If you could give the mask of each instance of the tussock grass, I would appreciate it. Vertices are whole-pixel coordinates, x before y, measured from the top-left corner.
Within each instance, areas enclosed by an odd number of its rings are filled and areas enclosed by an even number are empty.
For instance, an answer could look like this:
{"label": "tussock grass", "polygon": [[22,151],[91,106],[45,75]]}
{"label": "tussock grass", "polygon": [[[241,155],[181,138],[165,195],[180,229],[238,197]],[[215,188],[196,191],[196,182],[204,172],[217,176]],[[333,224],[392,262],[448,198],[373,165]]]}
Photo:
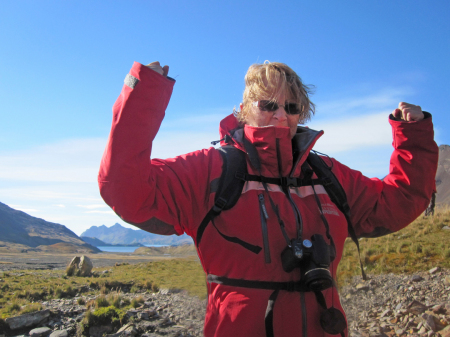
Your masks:
{"label": "tussock grass", "polygon": [[125,315],[126,311],[116,308],[113,306],[99,308],[93,311],[87,311],[85,316],[78,327],[77,336],[87,336],[89,335],[88,331],[91,326],[104,325],[109,325],[116,329],[122,325],[126,323],[126,317]]}
{"label": "tussock grass", "polygon": [[[388,273],[407,274],[430,269],[436,266],[450,268],[450,230],[443,230],[444,226],[450,226],[450,208],[441,208],[436,210],[435,215],[427,217],[421,216],[407,227],[400,231],[383,237],[371,239],[361,239],[359,242],[361,250],[361,256],[366,273],[377,274]],[[344,248],[342,259],[337,271],[337,278],[340,286],[345,285],[354,275],[361,275],[356,247],[351,239],[347,239]]]}

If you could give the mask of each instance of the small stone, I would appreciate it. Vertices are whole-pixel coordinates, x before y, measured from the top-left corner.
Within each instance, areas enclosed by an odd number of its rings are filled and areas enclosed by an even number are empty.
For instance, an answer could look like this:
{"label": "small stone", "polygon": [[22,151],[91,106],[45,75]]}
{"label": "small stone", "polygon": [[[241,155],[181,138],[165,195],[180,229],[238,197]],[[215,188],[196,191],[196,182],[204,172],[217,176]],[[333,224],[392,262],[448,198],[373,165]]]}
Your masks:
{"label": "small stone", "polygon": [[386,310],[382,313],[380,317],[381,317],[381,318],[392,314],[392,310],[388,309]]}
{"label": "small stone", "polygon": [[402,304],[400,301],[400,304],[399,302],[395,308],[395,310],[400,310],[402,308]]}
{"label": "small stone", "polygon": [[135,336],[137,333],[137,329],[136,331],[135,327],[133,323],[128,323],[119,329],[116,334],[121,334],[127,336]]}
{"label": "small stone", "polygon": [[408,312],[413,314],[415,315],[419,315],[423,313],[427,310],[427,306],[418,301],[414,300],[409,304],[407,308]]}
{"label": "small stone", "polygon": [[434,317],[426,313],[423,313],[421,317],[423,320],[424,325],[428,330],[437,331],[434,319],[432,318]]}
{"label": "small stone", "polygon": [[421,276],[417,275],[413,275],[411,279],[413,282],[419,282],[423,280],[423,278]]}
{"label": "small stone", "polygon": [[450,286],[450,276],[446,276],[444,279],[444,283],[446,286]]}
{"label": "small stone", "polygon": [[50,328],[46,327],[39,327],[41,328],[36,328],[30,331],[29,334],[30,337],[39,337],[48,336],[51,332],[52,331]]}
{"label": "small stone", "polygon": [[357,285],[356,288],[357,290],[364,291],[368,291],[370,289],[369,286],[364,284],[365,283],[361,283]]}
{"label": "small stone", "polygon": [[430,275],[431,274],[434,274],[438,272],[439,270],[440,272],[440,267],[435,267],[429,270]]}
{"label": "small stone", "polygon": [[401,335],[405,333],[406,332],[402,329],[396,329],[395,332],[397,335]]}
{"label": "small stone", "polygon": [[49,337],[68,337],[68,331],[66,330],[56,330],[58,331],[53,331],[50,335]]}
{"label": "small stone", "polygon": [[421,334],[423,334],[427,332],[426,328],[423,326],[419,329],[418,333]]}

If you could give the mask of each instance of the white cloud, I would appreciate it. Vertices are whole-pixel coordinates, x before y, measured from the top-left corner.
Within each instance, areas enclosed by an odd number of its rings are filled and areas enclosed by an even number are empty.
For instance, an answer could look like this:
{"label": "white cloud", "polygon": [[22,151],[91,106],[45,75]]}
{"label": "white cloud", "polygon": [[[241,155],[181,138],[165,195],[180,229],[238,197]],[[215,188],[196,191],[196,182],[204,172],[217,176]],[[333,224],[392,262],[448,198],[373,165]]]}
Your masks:
{"label": "white cloud", "polygon": [[89,205],[76,205],[79,207],[90,209],[101,208],[109,207],[105,204],[93,204]]}
{"label": "white cloud", "polygon": [[93,214],[91,213],[107,214],[111,214],[115,215],[114,211],[110,210],[106,211],[101,211],[96,210],[92,211],[87,211],[83,213],[88,213]]}
{"label": "white cloud", "polygon": [[398,87],[396,88],[385,88],[380,90],[374,91],[369,88],[364,89],[366,90],[373,91],[369,94],[351,95],[342,96],[339,98],[317,103],[317,117],[320,118],[327,117],[338,118],[352,116],[357,116],[377,113],[383,110],[387,110],[391,112],[397,107],[400,101],[404,101],[406,97],[412,95],[413,91],[411,88],[403,87]]}
{"label": "white cloud", "polygon": [[26,213],[31,212],[36,213],[34,212],[39,212],[39,210],[35,209],[26,208],[20,207],[15,207],[9,206],[15,209]]}
{"label": "white cloud", "polygon": [[106,141],[106,139],[92,138],[90,139],[77,139],[63,140],[56,143],[34,146],[27,150],[12,153],[3,151],[0,155],[0,179],[24,181],[55,182],[92,182],[96,177],[101,157]]}
{"label": "white cloud", "polygon": [[391,128],[388,122],[388,118],[389,112],[385,111],[380,113],[355,117],[342,120],[332,120],[322,123],[318,122],[309,124],[311,128],[325,131],[324,134],[317,143],[317,148],[326,153],[336,153],[344,151],[349,151],[358,148],[366,148],[368,147],[388,145],[392,142],[392,135]]}

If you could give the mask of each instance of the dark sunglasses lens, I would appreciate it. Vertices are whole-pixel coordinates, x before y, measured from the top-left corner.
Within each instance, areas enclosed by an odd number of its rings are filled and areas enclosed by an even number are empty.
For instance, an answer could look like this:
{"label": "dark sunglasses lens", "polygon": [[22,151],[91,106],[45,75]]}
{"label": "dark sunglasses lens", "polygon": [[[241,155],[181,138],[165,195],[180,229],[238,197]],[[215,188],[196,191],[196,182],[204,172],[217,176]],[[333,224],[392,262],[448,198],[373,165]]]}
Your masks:
{"label": "dark sunglasses lens", "polygon": [[286,103],[285,105],[285,109],[286,113],[291,114],[299,114],[300,112],[299,107],[298,109],[298,104],[294,103]]}
{"label": "dark sunglasses lens", "polygon": [[272,112],[277,110],[278,108],[278,104],[275,102],[268,101],[262,100],[264,101],[259,101],[259,109],[262,111],[267,111]]}

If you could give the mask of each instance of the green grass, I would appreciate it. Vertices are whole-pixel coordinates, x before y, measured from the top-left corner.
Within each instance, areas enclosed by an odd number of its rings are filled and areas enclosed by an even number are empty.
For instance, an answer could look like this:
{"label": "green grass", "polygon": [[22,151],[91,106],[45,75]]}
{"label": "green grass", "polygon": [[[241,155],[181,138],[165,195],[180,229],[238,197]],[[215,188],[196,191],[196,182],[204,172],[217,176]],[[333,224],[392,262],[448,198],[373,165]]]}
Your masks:
{"label": "green grass", "polygon": [[[402,274],[409,274],[430,269],[436,266],[450,268],[450,230],[441,230],[445,226],[450,226],[450,209],[443,208],[437,210],[434,216],[426,217],[421,216],[410,225],[400,231],[383,237],[372,239],[361,239],[359,242],[361,250],[361,256],[366,273],[377,274],[389,273]],[[361,274],[356,246],[351,239],[347,239],[344,248],[343,256],[337,272],[337,279],[340,286],[347,284],[352,277]]]}
{"label": "green grass", "polygon": [[[206,298],[206,289],[204,273],[199,262],[191,259],[174,259],[162,261],[136,264],[123,264],[112,267],[112,272],[105,274],[100,273],[106,268],[93,268],[99,276],[91,277],[66,276],[66,272],[62,270],[11,271],[0,273],[0,318],[5,318],[23,313],[32,302],[40,300],[47,300],[59,298],[72,298],[78,294],[102,294],[101,298],[118,293],[129,292],[157,291],[161,288],[176,288],[185,290],[191,295]],[[122,300],[118,299],[115,303],[109,300],[108,305],[115,305]],[[103,307],[107,304],[102,302],[101,305],[93,305],[97,308]],[[129,305],[126,301],[122,299],[123,304]]]}

